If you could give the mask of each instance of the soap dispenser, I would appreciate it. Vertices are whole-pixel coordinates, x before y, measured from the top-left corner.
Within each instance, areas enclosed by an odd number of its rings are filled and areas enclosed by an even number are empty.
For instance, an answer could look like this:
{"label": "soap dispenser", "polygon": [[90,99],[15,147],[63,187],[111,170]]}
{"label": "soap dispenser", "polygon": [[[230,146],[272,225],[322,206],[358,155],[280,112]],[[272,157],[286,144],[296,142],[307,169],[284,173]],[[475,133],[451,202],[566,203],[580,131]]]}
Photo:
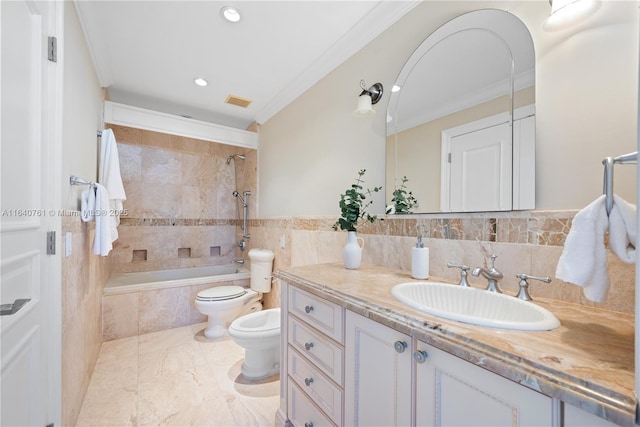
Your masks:
{"label": "soap dispenser", "polygon": [[429,249],[425,247],[422,241],[422,236],[419,234],[418,239],[416,246],[412,248],[411,276],[416,279],[428,279],[429,275]]}

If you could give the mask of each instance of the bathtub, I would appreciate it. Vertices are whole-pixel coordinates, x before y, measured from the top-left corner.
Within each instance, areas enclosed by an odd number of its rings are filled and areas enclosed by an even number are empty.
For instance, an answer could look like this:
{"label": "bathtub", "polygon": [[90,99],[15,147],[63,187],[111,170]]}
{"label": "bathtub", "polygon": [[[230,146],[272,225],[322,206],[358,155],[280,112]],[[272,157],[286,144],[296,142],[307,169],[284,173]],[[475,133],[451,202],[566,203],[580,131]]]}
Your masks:
{"label": "bathtub", "polygon": [[195,305],[195,299],[198,292],[209,287],[229,285],[249,287],[250,275],[248,269],[232,265],[223,265],[119,274],[111,277],[105,286],[102,298],[103,318],[103,341],[107,341],[205,322],[207,317],[199,313]]}
{"label": "bathtub", "polygon": [[250,279],[250,274],[248,269],[233,265],[226,265],[198,267],[142,272],[125,273],[112,276],[108,281],[104,289],[104,295],[111,295],[188,286],[194,286],[206,284],[224,284],[220,282],[233,282],[237,280]]}

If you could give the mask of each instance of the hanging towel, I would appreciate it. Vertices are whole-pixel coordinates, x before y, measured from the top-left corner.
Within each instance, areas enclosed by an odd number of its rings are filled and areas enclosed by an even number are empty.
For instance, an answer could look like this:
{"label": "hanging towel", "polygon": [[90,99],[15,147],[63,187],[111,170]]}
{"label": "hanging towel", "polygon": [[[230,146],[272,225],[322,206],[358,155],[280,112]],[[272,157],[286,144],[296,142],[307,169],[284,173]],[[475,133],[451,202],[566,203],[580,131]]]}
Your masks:
{"label": "hanging towel", "polygon": [[601,196],[589,205],[579,212],[575,216],[556,269],[556,277],[566,282],[572,283],[582,287],[585,297],[596,302],[602,302],[605,298],[610,285],[607,271],[607,256],[605,246],[605,233],[609,225],[605,204],[605,196]]}
{"label": "hanging towel", "polygon": [[123,209],[123,201],[127,199],[121,177],[118,152],[116,140],[113,131],[109,129],[102,130],[102,139],[100,160],[99,167],[99,183],[105,187],[108,193],[109,207],[107,208],[110,214],[109,216],[111,223],[111,236],[113,242],[118,238],[118,233],[117,228],[120,222],[119,214]]}
{"label": "hanging towel", "polygon": [[87,222],[94,221],[95,217],[96,189],[92,186],[90,186],[82,192],[81,197],[81,217],[82,221]]}
{"label": "hanging towel", "polygon": [[96,184],[95,205],[95,232],[92,250],[95,255],[107,256],[112,249],[112,243],[111,216],[109,215],[110,209],[109,203],[110,203],[108,192],[104,186],[100,184]]}
{"label": "hanging towel", "polygon": [[614,203],[609,216],[609,246],[612,252],[623,261],[630,264],[635,262],[635,254],[637,239],[637,235],[636,214],[637,210],[635,205],[629,203],[615,194],[613,198]]}

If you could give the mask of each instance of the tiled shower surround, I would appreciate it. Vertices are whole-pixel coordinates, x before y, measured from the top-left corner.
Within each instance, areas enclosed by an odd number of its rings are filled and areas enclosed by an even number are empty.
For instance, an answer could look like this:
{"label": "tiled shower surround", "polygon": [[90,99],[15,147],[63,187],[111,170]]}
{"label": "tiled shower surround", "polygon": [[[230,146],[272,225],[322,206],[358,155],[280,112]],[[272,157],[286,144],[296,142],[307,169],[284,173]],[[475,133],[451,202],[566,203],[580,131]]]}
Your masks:
{"label": "tiled shower surround", "polygon": [[[250,149],[120,126],[108,125],[114,132],[118,145],[122,178],[127,196],[125,203],[126,215],[122,215],[118,239],[110,256],[112,274],[128,272],[228,264],[244,255],[235,247],[241,237],[237,224],[238,205],[232,193],[235,189],[234,162],[227,163],[228,156],[241,153],[247,158],[236,160],[238,192],[249,191],[256,194],[256,151]],[[255,204],[250,196],[250,217],[255,217]]]}

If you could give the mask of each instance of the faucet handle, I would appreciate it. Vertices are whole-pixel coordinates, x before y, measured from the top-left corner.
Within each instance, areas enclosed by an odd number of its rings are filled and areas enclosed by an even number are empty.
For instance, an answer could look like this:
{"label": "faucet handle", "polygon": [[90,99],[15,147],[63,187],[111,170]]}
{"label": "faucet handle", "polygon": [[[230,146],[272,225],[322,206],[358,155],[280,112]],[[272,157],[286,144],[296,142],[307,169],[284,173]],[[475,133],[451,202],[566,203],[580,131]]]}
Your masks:
{"label": "faucet handle", "polygon": [[466,287],[470,287],[470,285],[467,279],[468,273],[467,273],[470,268],[469,266],[463,264],[461,265],[452,264],[451,262],[448,262],[447,265],[448,268],[459,268],[461,271],[460,275],[462,275],[458,284],[461,286]]}
{"label": "faucet handle", "polygon": [[495,260],[497,257],[497,255],[493,254],[490,256],[491,260],[491,268],[494,269],[495,269]]}
{"label": "faucet handle", "polygon": [[547,276],[541,277],[537,276],[533,276],[522,273],[519,273],[515,276],[520,279],[519,285],[520,289],[516,297],[523,300],[528,301],[532,301],[532,297],[530,295],[528,291],[529,284],[527,280],[538,280],[547,283],[551,283],[551,278]]}

